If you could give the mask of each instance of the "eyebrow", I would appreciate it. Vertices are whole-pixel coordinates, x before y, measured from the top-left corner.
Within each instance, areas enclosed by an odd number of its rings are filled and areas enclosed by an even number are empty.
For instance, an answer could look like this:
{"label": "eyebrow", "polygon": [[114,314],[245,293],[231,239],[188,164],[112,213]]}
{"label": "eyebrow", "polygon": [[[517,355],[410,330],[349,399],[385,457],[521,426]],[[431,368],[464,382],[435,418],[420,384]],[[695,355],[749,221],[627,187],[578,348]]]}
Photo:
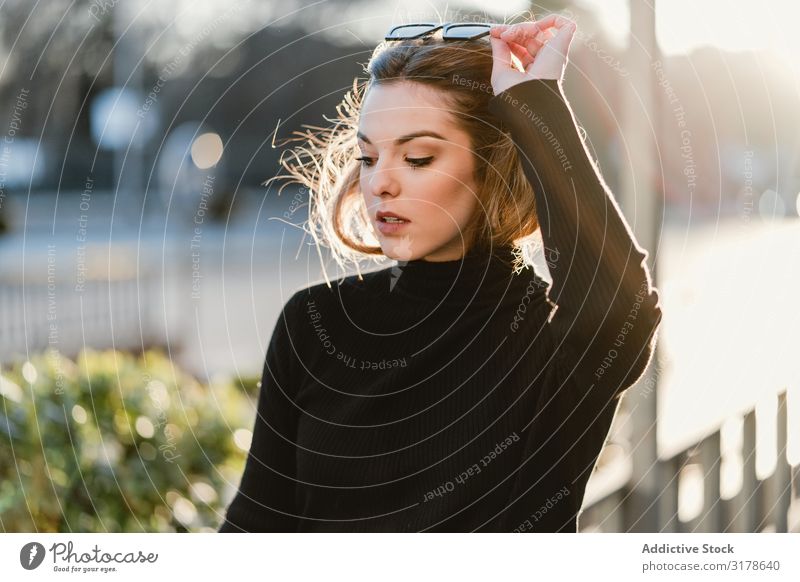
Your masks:
{"label": "eyebrow", "polygon": [[[427,131],[423,130],[404,135],[394,140],[394,145],[402,145],[416,138],[425,137],[430,137],[446,141],[446,138],[440,134],[432,131]],[[366,143],[372,145],[372,143],[361,131],[357,132],[357,137]]]}

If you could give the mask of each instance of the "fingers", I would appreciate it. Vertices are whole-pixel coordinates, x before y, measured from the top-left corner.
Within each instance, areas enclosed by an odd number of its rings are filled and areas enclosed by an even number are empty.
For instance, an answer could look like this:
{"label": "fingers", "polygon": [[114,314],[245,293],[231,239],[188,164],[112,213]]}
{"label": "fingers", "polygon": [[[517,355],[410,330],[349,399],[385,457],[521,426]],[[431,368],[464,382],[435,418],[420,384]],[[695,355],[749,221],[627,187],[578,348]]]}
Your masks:
{"label": "fingers", "polygon": [[570,29],[569,38],[562,38],[553,48],[564,54],[569,47],[571,36],[576,27],[574,22],[562,16],[555,14],[551,14],[539,20],[508,25],[508,24],[495,25],[490,30],[490,37],[508,43],[510,50],[520,62],[523,70],[526,70],[544,45],[557,37],[566,29]]}
{"label": "fingers", "polygon": [[526,34],[517,29],[509,29],[501,34],[500,40],[512,44],[516,47],[521,47],[523,52],[528,54],[524,59],[520,58],[519,52],[514,52],[523,63],[525,67],[535,58],[544,43],[538,36],[540,31],[535,26],[530,30],[533,34]]}
{"label": "fingers", "polygon": [[552,14],[536,21],[525,22],[509,25],[497,25],[491,29],[491,36],[499,38],[508,41],[513,41],[521,45],[525,45],[532,41],[535,41],[541,33],[551,28],[561,29],[566,26],[576,27],[575,23],[565,17],[556,14]]}
{"label": "fingers", "polygon": [[529,51],[526,47],[513,42],[507,42],[510,49],[513,54],[520,62],[522,66],[523,70],[530,64],[534,61],[534,57]]}
{"label": "fingers", "polygon": [[551,14],[535,22],[541,30],[545,30],[552,27],[559,28],[573,22],[566,17],[559,15],[555,14]]}
{"label": "fingers", "polygon": [[494,66],[498,69],[506,68],[512,65],[511,58],[511,49],[507,43],[499,39],[490,36],[490,38],[492,49],[493,60],[495,61]]}
{"label": "fingers", "polygon": [[569,23],[560,28],[553,38],[547,42],[547,48],[556,51],[559,55],[566,56],[574,34],[576,30],[574,23]]}
{"label": "fingers", "polygon": [[490,30],[490,36],[494,38],[499,38],[501,33],[510,27],[510,25],[504,24],[499,24],[491,27]]}
{"label": "fingers", "polygon": [[508,25],[494,25],[490,30],[490,38],[496,67],[517,67],[512,60],[512,55],[522,66],[522,72],[538,78],[561,78],[566,64],[569,47],[577,27],[572,20],[556,14],[551,14],[539,20]]}
{"label": "fingers", "polygon": [[[555,28],[559,29],[570,24],[575,25],[575,23],[566,17],[556,14],[551,14],[533,23],[541,30],[545,30],[549,28]],[[526,24],[525,22],[520,24]]]}

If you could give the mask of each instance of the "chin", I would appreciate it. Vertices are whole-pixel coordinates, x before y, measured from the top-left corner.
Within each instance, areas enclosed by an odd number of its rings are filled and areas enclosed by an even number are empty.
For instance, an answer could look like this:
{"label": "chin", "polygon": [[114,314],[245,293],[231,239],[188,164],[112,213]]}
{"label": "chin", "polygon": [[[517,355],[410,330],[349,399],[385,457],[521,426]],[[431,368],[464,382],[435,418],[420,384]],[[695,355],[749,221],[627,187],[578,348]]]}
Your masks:
{"label": "chin", "polygon": [[408,261],[415,260],[423,256],[425,249],[411,238],[407,236],[401,237],[380,237],[380,244],[383,254],[392,260],[403,261]]}

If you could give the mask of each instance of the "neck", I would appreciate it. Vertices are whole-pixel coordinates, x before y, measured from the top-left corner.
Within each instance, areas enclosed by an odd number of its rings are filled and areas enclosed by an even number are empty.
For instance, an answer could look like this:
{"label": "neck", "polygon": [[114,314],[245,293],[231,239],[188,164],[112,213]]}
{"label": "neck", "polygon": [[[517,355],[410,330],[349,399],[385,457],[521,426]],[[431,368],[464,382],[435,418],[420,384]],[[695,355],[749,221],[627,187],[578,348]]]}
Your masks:
{"label": "neck", "polygon": [[486,246],[473,247],[462,257],[450,260],[434,261],[419,259],[405,262],[401,261],[389,270],[391,292],[431,302],[442,302],[462,304],[486,300],[502,295],[509,284],[513,271],[513,247],[509,245],[491,248]]}

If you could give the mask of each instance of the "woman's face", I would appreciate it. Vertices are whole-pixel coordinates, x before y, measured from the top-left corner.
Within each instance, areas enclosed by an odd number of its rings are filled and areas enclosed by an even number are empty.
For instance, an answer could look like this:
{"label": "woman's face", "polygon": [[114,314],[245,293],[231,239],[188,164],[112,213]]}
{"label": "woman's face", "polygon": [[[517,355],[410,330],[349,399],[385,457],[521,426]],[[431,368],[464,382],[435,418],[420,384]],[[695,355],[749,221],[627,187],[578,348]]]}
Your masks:
{"label": "woman's face", "polygon": [[[404,81],[372,86],[363,100],[359,121],[358,144],[362,156],[360,186],[372,227],[386,256],[401,261],[420,259],[431,261],[457,260],[465,253],[462,235],[477,204],[477,194],[473,176],[475,165],[469,135],[456,124],[456,120],[437,90],[419,83]],[[389,223],[379,219],[379,213],[386,212],[407,220],[402,223]]]}

